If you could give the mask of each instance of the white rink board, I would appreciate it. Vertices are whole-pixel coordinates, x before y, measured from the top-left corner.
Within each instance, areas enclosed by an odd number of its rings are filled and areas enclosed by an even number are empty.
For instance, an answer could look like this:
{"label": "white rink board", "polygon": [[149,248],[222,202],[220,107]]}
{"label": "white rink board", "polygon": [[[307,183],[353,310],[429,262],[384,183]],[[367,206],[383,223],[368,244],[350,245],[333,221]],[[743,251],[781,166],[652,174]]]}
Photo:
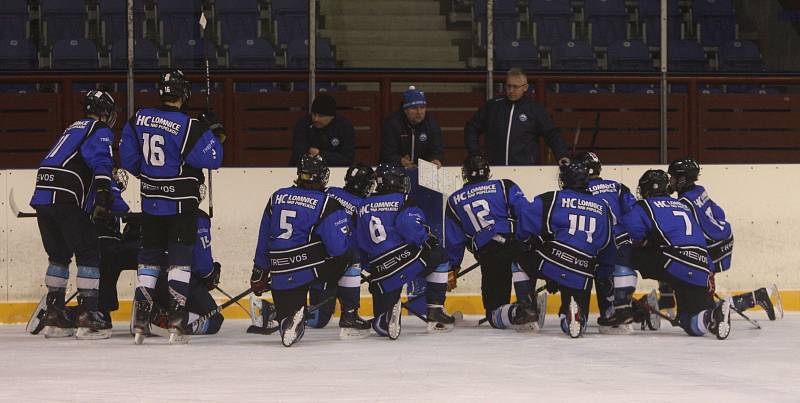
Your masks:
{"label": "white rink board", "polygon": [[[718,276],[716,284],[720,290],[746,290],[774,282],[783,290],[800,290],[800,273],[797,269],[800,253],[795,243],[796,229],[800,227],[800,192],[787,185],[800,176],[800,165],[735,165],[727,166],[703,165],[699,182],[707,187],[712,198],[724,208],[733,227],[736,241],[731,272]],[[214,258],[223,264],[222,287],[227,290],[241,290],[247,286],[261,217],[268,196],[277,188],[290,185],[296,173],[293,168],[223,168],[213,174],[213,193],[214,211],[212,239]],[[17,206],[23,211],[32,211],[28,204],[35,182],[35,170],[0,170],[0,188],[3,192],[0,208],[5,212],[0,217],[0,302],[35,301],[44,293],[43,280],[47,263],[35,219],[14,217],[8,205],[8,193],[13,187]],[[509,178],[519,184],[530,200],[537,194],[557,188],[557,167],[493,167],[493,178]],[[638,179],[644,170],[652,166],[604,166],[603,177],[622,181],[635,193]],[[466,276],[455,293],[478,293],[479,275],[475,273]],[[138,182],[132,176],[125,197],[134,211],[138,211]],[[132,272],[125,272],[120,285],[120,299],[130,299],[134,281]],[[331,185],[341,187],[345,170],[338,167],[331,172]],[[447,167],[448,174],[456,174],[461,167]],[[652,288],[652,283],[641,282],[640,289]],[[468,267],[474,260],[467,258],[461,267]],[[74,265],[70,284],[74,283]]]}

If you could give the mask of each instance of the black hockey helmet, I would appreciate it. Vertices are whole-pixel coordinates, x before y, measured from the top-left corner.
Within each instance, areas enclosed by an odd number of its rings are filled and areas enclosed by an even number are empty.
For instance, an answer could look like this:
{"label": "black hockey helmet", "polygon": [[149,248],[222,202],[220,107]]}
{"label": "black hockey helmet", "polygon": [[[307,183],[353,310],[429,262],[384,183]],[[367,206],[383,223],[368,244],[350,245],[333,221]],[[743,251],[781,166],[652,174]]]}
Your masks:
{"label": "black hockey helmet", "polygon": [[87,115],[93,115],[98,117],[102,121],[106,123],[109,127],[113,127],[116,121],[117,113],[115,100],[107,91],[93,90],[86,93],[84,100],[84,110]]}
{"label": "black hockey helmet", "polygon": [[392,193],[397,192],[407,194],[410,190],[410,179],[406,174],[405,170],[401,167],[389,164],[384,163],[377,165],[376,172],[376,193]]}
{"label": "black hockey helmet", "polygon": [[467,157],[463,163],[462,168],[462,178],[465,183],[470,183],[484,181],[488,180],[491,176],[489,164],[485,157],[479,154],[475,154]]}
{"label": "black hockey helmet", "polygon": [[162,101],[181,101],[185,104],[191,96],[191,85],[182,71],[178,69],[174,69],[174,70],[164,73],[159,77],[158,88],[159,94]]}
{"label": "black hockey helmet", "polygon": [[595,177],[599,176],[602,169],[602,165],[598,157],[595,153],[590,151],[585,151],[587,152],[582,152],[575,156],[572,160],[582,163],[588,168],[589,172],[589,177]]}
{"label": "black hockey helmet", "polygon": [[695,160],[690,157],[687,157],[682,159],[676,160],[670,163],[668,168],[668,172],[671,178],[670,183],[679,193],[681,193],[691,188],[698,179],[700,170],[699,164]]}
{"label": "black hockey helmet", "polygon": [[667,173],[659,169],[654,170],[646,170],[639,180],[638,185],[638,191],[639,197],[643,199],[651,197],[666,196],[669,194],[668,185],[669,187],[669,179]]}
{"label": "black hockey helmet", "polygon": [[353,194],[363,197],[368,196],[374,183],[375,177],[375,173],[373,169],[365,164],[359,163],[349,168],[346,173],[344,189]]}
{"label": "black hockey helmet", "polygon": [[329,179],[330,171],[327,165],[320,155],[311,156],[313,155],[305,154],[300,159],[297,168],[297,178],[295,182],[296,185],[303,188],[314,189],[322,189],[326,187]]}
{"label": "black hockey helmet", "polygon": [[586,191],[589,180],[589,168],[581,162],[576,161],[572,161],[568,164],[559,166],[559,184],[562,189],[569,189],[579,191]]}

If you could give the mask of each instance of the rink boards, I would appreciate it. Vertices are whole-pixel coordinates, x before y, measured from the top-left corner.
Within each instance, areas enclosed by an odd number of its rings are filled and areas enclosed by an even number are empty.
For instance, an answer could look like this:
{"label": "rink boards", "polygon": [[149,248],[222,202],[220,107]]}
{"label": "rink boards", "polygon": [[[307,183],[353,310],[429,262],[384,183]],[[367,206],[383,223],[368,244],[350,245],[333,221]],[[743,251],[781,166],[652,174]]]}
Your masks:
{"label": "rink boards", "polygon": [[[712,199],[723,207],[733,227],[736,240],[733,257],[733,267],[729,272],[716,277],[717,289],[724,291],[747,290],[774,283],[780,288],[785,309],[800,310],[800,250],[795,240],[800,223],[800,192],[791,186],[800,176],[800,165],[703,165],[699,182],[706,186]],[[226,168],[213,172],[213,191],[214,216],[212,220],[212,244],[214,258],[223,265],[221,287],[230,293],[237,293],[247,287],[261,216],[268,197],[277,188],[290,185],[296,171],[291,168]],[[18,218],[13,215],[9,203],[9,193],[13,190],[16,204],[21,211],[33,211],[28,205],[35,181],[35,170],[0,170],[0,210],[4,212],[0,216],[0,323],[26,321],[35,304],[45,292],[43,281],[47,258],[42,247],[35,218]],[[553,167],[497,167],[492,169],[494,178],[509,178],[518,183],[530,200],[537,194],[557,188],[557,169]],[[479,275],[476,271],[465,276],[448,298],[448,309],[480,314]],[[603,167],[603,177],[623,182],[635,193],[638,179],[644,170],[655,166],[624,165]],[[133,270],[123,273],[118,286],[120,297],[123,301],[116,317],[121,319],[128,315],[135,279]],[[134,211],[139,211],[138,182],[132,177],[124,196]],[[332,169],[331,186],[341,186],[344,169]],[[235,307],[225,312],[232,317],[244,317],[244,312]],[[460,176],[460,167],[446,167],[447,176]],[[640,281],[639,291],[649,290],[654,284],[649,281]],[[369,308],[368,292],[362,288],[363,307]],[[468,256],[461,267],[467,267],[475,261]],[[74,263],[69,287],[74,290]],[[551,296],[550,309],[557,307],[557,301]]]}

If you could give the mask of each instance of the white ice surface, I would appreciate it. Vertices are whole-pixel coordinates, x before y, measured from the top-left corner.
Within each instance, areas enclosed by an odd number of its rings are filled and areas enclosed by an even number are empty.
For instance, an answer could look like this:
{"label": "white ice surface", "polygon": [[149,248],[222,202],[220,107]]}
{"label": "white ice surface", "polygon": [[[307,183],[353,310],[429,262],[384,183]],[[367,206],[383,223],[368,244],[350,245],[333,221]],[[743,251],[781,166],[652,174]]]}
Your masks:
{"label": "white ice surface", "polygon": [[218,335],[193,337],[189,345],[169,346],[165,338],[149,338],[142,347],[133,345],[126,323],[116,323],[113,339],[97,341],[53,340],[25,334],[22,325],[0,326],[0,402],[47,401],[149,401],[227,401],[471,401],[620,402],[627,401],[690,402],[799,402],[800,394],[800,313],[789,313],[783,321],[769,322],[760,311],[751,313],[764,327],[760,330],[735,317],[730,338],[721,342],[710,336],[693,339],[677,327],[627,336],[599,335],[595,326],[582,339],[572,340],[561,333],[551,315],[541,334],[525,334],[484,328],[458,328],[449,334],[428,335],[419,319],[404,317],[403,333],[397,342],[373,336],[363,340],[339,341],[336,319],[324,330],[308,330],[299,345],[285,349],[277,337],[244,334],[248,321],[227,321]]}

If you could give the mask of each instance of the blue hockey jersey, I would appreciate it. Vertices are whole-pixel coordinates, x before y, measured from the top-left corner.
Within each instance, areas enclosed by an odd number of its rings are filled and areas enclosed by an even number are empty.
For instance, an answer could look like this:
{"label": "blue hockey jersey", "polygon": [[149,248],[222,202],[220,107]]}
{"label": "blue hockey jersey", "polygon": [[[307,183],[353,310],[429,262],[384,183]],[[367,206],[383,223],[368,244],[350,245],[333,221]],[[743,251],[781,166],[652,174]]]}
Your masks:
{"label": "blue hockey jersey", "polygon": [[632,209],[636,202],[636,199],[627,186],[616,181],[597,178],[589,181],[588,187],[588,191],[595,196],[604,200],[608,205],[612,214],[613,232],[615,238],[615,242],[618,247],[631,242],[627,232],[622,222],[622,217]]}
{"label": "blue hockey jersey", "polygon": [[272,289],[291,289],[307,284],[318,277],[317,271],[327,258],[344,255],[351,246],[351,232],[347,213],[338,202],[321,191],[293,187],[278,189],[270,198],[262,217],[254,263],[257,268],[271,271]]}
{"label": "blue hockey jersey", "polygon": [[326,190],[326,194],[327,194],[339,202],[341,206],[345,209],[350,216],[354,215],[358,207],[364,199],[357,195],[355,195],[346,190],[342,188],[336,187],[328,187]]}
{"label": "blue hockey jersey", "polygon": [[[502,235],[515,235],[517,224],[517,219],[528,204],[523,192],[512,180],[491,180],[468,184],[448,198],[446,212],[446,247],[450,265],[459,266],[462,262],[465,247],[474,253],[494,239]],[[505,242],[504,238],[499,242]]]}
{"label": "blue hockey jersey", "polygon": [[222,145],[205,125],[175,108],[167,107],[141,109],[124,125],[120,145],[120,154],[122,167],[139,178],[141,183],[142,211],[152,215],[174,215],[190,209],[196,208],[199,203],[199,186],[204,180],[202,168],[215,169],[220,167],[223,157]]}
{"label": "blue hockey jersey", "polygon": [[213,259],[211,247],[211,226],[210,217],[202,210],[198,210],[197,225],[197,239],[194,247],[192,264],[191,268],[191,272],[202,277],[207,277],[213,272]]}
{"label": "blue hockey jersey", "polygon": [[647,242],[646,247],[659,248],[665,259],[664,266],[667,272],[673,276],[691,284],[704,287],[708,285],[708,279],[711,272],[709,258],[706,247],[706,243],[699,225],[690,208],[683,203],[669,196],[659,196],[638,201],[632,210],[623,217],[623,222],[635,244]]}
{"label": "blue hockey jersey", "polygon": [[615,261],[615,248],[610,247],[612,240],[612,221],[608,205],[601,199],[590,194],[566,189],[549,192],[538,195],[521,216],[518,235],[522,239],[533,238],[536,254],[541,258],[540,271],[547,277],[563,286],[575,289],[585,289],[594,275],[598,264],[613,265]]}
{"label": "blue hockey jersey", "polygon": [[425,268],[419,259],[422,245],[428,238],[425,215],[419,207],[406,195],[399,193],[388,193],[370,196],[364,199],[358,210],[356,221],[356,241],[363,259],[368,260],[368,270],[371,274],[370,280],[386,292],[402,287],[406,281],[415,279]]}
{"label": "blue hockey jersey", "polygon": [[76,121],[66,129],[41,162],[37,175],[36,189],[30,202],[30,206],[66,203],[75,204],[87,210],[87,198],[92,195],[100,182],[105,182],[110,188],[113,163],[112,156],[112,147],[113,133],[105,123],[91,118],[87,118]]}
{"label": "blue hockey jersey", "polygon": [[689,190],[679,195],[679,200],[685,203],[691,210],[695,218],[699,222],[700,228],[706,240],[708,251],[712,261],[712,267],[716,273],[729,269],[731,265],[733,242],[732,228],[730,222],[726,221],[725,211],[709,197],[705,188],[699,185],[695,185]]}

